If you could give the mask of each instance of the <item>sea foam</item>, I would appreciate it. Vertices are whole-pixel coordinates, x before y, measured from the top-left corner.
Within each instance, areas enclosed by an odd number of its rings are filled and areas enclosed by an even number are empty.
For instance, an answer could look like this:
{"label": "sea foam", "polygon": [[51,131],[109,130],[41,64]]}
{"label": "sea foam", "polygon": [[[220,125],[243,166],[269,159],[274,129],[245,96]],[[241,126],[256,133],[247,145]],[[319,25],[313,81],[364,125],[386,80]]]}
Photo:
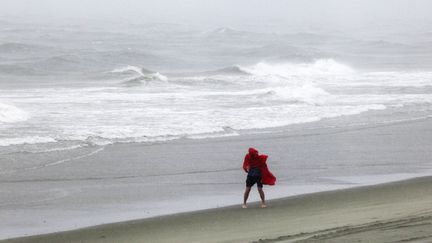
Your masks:
{"label": "sea foam", "polygon": [[[95,87],[46,88],[0,91],[0,97],[13,104],[19,104],[26,110],[7,104],[0,103],[0,123],[7,123],[8,129],[2,130],[2,144],[50,143],[56,141],[77,144],[104,145],[115,143],[134,142],[157,142],[183,138],[198,138],[228,136],[235,136],[251,130],[272,128],[295,124],[319,121],[323,119],[354,115],[369,111],[375,111],[415,104],[427,106],[432,103],[432,95],[428,93],[414,93],[402,90],[388,89],[388,79],[395,77],[402,82],[405,77],[416,77],[422,74],[363,72],[331,59],[322,59],[307,63],[277,63],[261,62],[247,66],[236,65],[212,71],[180,74],[170,74],[170,80],[162,85],[139,85],[133,87],[122,85]],[[139,82],[157,73],[132,65],[110,71],[121,81],[124,77],[137,76]],[[31,126],[22,127],[18,122],[28,120],[31,113]],[[369,82],[381,85],[378,93],[375,87],[370,87]],[[426,84],[427,76],[421,82]],[[226,127],[233,128],[229,132]]]}
{"label": "sea foam", "polygon": [[256,75],[277,75],[283,77],[299,76],[297,77],[316,75],[332,75],[351,74],[355,72],[352,68],[348,66],[338,62],[332,59],[319,59],[311,63],[279,63],[273,64],[265,62],[260,62],[254,65],[250,66],[241,67],[242,70],[248,73]]}
{"label": "sea foam", "polygon": [[28,136],[26,137],[6,138],[0,138],[0,146],[20,145],[23,144],[32,144],[47,143],[56,142],[56,140],[52,138],[48,137],[32,136]]}
{"label": "sea foam", "polygon": [[30,117],[28,113],[12,105],[4,104],[5,103],[0,103],[0,123],[11,123],[25,121]]}

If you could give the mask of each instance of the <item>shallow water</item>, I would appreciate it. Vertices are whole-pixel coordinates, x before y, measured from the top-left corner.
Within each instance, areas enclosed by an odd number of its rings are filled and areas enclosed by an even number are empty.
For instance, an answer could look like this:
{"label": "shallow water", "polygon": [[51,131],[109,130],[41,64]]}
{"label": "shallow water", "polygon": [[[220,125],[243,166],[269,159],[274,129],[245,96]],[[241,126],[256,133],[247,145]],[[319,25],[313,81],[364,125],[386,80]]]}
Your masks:
{"label": "shallow water", "polygon": [[[355,115],[357,124],[349,127],[340,127],[340,119],[328,120],[314,124],[286,127],[287,131],[276,131],[260,134],[208,139],[185,139],[156,144],[136,143],[82,147],[78,149],[36,153],[12,153],[4,155],[2,163],[10,168],[1,175],[0,188],[2,195],[0,202],[0,211],[3,219],[0,234],[2,238],[58,231],[106,223],[209,208],[241,204],[245,175],[241,168],[243,157],[249,146],[253,146],[270,156],[268,163],[271,170],[277,177],[277,186],[264,188],[268,199],[357,186],[370,185],[432,174],[431,153],[431,132],[430,119],[420,118],[416,120],[362,125],[362,119],[367,121],[376,114]],[[258,201],[258,193],[252,191],[250,201]]]}

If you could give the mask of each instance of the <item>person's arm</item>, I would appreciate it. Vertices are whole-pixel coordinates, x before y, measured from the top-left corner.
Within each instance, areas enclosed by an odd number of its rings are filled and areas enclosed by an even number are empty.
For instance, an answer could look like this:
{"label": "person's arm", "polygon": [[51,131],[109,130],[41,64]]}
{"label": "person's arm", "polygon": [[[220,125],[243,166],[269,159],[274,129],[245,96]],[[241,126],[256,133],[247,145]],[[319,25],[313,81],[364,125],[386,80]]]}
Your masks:
{"label": "person's arm", "polygon": [[247,154],[244,159],[243,168],[246,173],[248,173],[249,169],[249,155]]}

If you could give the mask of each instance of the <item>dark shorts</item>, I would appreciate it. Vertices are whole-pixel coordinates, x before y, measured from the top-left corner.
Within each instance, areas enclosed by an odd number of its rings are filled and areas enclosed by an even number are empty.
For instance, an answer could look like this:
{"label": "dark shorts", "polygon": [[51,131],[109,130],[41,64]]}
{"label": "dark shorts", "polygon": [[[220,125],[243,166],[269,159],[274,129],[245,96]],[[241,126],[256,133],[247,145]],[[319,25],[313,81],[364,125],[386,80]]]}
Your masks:
{"label": "dark shorts", "polygon": [[248,175],[247,177],[246,184],[247,187],[251,187],[256,183],[258,188],[262,188],[263,186],[262,181],[260,180],[262,180],[261,176],[252,176]]}

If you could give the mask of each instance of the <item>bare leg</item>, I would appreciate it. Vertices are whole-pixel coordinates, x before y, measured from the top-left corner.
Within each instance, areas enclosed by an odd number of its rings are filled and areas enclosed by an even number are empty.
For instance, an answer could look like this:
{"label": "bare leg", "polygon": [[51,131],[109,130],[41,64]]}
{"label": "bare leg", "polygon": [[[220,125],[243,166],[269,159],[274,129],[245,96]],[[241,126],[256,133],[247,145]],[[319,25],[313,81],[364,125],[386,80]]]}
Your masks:
{"label": "bare leg", "polygon": [[251,192],[251,187],[246,187],[244,194],[244,199],[242,207],[245,208],[247,208],[247,200],[249,196],[250,190]]}
{"label": "bare leg", "polygon": [[265,195],[263,189],[263,188],[258,187],[258,191],[260,195],[261,201],[261,207],[264,208],[266,207],[265,200]]}

